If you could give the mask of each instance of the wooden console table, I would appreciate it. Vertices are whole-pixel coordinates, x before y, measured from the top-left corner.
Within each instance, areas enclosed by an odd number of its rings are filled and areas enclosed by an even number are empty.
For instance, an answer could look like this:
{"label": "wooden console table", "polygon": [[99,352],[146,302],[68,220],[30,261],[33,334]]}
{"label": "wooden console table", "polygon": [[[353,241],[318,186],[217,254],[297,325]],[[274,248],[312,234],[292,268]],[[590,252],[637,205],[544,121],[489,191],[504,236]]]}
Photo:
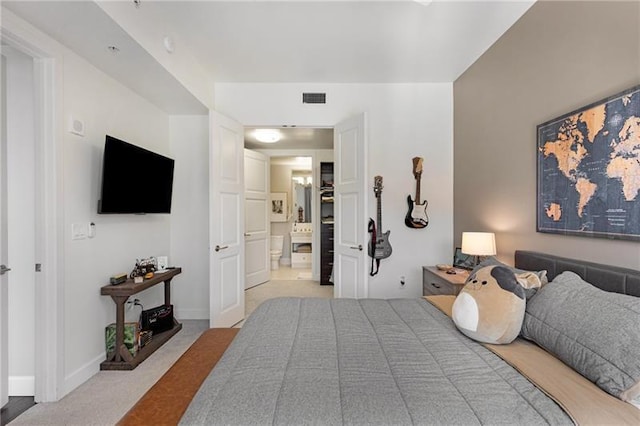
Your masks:
{"label": "wooden console table", "polygon": [[181,268],[175,268],[163,273],[157,273],[151,278],[136,284],[131,278],[122,284],[114,285],[108,285],[101,287],[101,295],[111,296],[116,305],[116,337],[115,352],[107,354],[107,359],[100,366],[101,370],[132,370],[160,347],[181,329],[182,325],[174,319],[174,325],[172,329],[152,336],[152,340],[142,348],[140,348],[134,358],[124,344],[124,306],[129,297],[164,281],[164,305],[170,305],[170,284],[173,277],[181,272]]}

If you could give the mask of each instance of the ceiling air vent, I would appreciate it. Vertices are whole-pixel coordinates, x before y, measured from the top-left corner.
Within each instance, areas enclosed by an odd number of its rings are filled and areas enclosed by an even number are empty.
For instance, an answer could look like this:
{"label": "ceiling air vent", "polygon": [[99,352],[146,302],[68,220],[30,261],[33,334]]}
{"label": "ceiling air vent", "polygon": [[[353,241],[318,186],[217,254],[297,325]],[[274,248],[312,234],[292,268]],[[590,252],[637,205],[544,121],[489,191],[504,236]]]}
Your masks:
{"label": "ceiling air vent", "polygon": [[303,93],[303,103],[308,104],[326,104],[326,93]]}

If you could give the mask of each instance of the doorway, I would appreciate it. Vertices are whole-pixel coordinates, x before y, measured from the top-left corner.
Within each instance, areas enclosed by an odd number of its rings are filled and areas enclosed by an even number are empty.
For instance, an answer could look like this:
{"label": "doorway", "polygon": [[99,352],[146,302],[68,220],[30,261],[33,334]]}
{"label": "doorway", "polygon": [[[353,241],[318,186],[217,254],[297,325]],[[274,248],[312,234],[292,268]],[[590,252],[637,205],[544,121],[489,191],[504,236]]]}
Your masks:
{"label": "doorway", "polygon": [[38,209],[36,198],[36,107],[34,58],[14,48],[4,45],[2,49],[3,84],[2,99],[4,107],[2,117],[3,125],[2,152],[7,155],[2,156],[5,182],[2,187],[3,211],[6,216],[6,258],[11,271],[6,274],[5,283],[8,302],[7,317],[7,396],[12,397],[35,397],[35,310],[36,218],[35,213]]}
{"label": "doorway", "polygon": [[[272,297],[289,296],[333,297],[333,286],[320,286],[320,223],[319,210],[320,206],[319,173],[320,162],[333,161],[333,128],[278,127],[268,129],[279,134],[275,143],[260,143],[255,136],[256,127],[245,127],[245,148],[260,153],[268,158],[270,202],[267,222],[270,234],[270,248],[269,252],[271,268],[268,280],[261,284],[246,291],[245,296],[247,315],[262,301]],[[272,212],[272,203],[277,203],[277,211]]]}
{"label": "doorway", "polygon": [[[270,214],[271,248],[274,257],[271,267],[271,279],[295,279],[314,280],[312,271],[316,268],[316,251],[313,243],[314,231],[314,218],[313,159],[312,155],[282,156],[270,156],[270,189],[272,204],[283,200],[283,214]],[[279,253],[280,259],[275,258]]]}
{"label": "doorway", "polygon": [[[59,400],[63,373],[63,365],[61,336],[63,332],[62,289],[62,250],[59,244],[63,229],[62,214],[62,187],[59,175],[62,169],[61,128],[63,106],[62,97],[55,95],[62,93],[62,65],[61,56],[48,50],[52,46],[40,47],[41,40],[10,19],[3,19],[2,36],[2,52],[14,51],[26,56],[32,70],[32,130],[31,161],[33,165],[33,174],[29,176],[31,188],[33,220],[29,219],[35,253],[23,271],[33,277],[34,286],[29,297],[33,307],[28,328],[32,334],[24,343],[33,345],[31,370],[15,375],[27,379],[15,381],[31,387],[27,393],[34,395],[35,402],[49,402]],[[13,270],[0,276],[0,384],[0,403],[8,402],[9,350],[9,294],[7,281],[16,269],[8,263],[7,250],[0,249],[1,264]],[[7,214],[0,217],[0,222],[8,230],[9,209],[13,209],[12,202],[7,196],[8,191],[1,191],[0,198],[4,201],[0,207]],[[2,116],[6,120],[12,109],[4,95],[10,90],[2,90],[3,105]],[[6,166],[14,161],[2,155],[0,159],[3,172],[11,168]],[[9,130],[3,122],[2,145],[6,148]],[[3,174],[0,189],[8,188],[6,184],[11,180]],[[14,86],[9,81],[5,81],[7,89]],[[6,243],[8,231],[0,240]]]}

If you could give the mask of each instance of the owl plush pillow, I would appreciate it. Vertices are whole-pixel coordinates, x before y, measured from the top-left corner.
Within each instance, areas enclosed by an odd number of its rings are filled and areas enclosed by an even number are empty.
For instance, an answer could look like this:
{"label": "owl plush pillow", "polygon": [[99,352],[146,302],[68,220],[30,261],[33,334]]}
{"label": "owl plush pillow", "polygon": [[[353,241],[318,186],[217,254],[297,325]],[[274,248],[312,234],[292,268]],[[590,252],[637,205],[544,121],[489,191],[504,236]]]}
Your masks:
{"label": "owl plush pillow", "polygon": [[510,269],[503,266],[494,265],[482,268],[474,272],[469,278],[453,304],[452,311],[452,318],[458,329],[470,338],[481,342],[495,344],[507,344],[512,342],[520,333],[525,312],[526,303],[525,288],[536,288],[541,286],[541,282],[535,274],[529,274],[525,277],[519,277]]}

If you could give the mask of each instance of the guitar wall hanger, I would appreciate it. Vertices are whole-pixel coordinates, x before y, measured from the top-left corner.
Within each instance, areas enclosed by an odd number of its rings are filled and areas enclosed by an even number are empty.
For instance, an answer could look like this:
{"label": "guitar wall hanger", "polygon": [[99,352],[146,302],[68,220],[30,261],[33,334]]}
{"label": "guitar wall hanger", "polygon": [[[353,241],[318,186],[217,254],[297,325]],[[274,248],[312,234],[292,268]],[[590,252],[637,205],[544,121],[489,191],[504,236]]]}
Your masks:
{"label": "guitar wall hanger", "polygon": [[415,202],[410,195],[407,197],[408,211],[405,217],[405,225],[410,228],[417,229],[421,229],[427,227],[429,223],[429,219],[426,211],[428,203],[425,199],[422,203],[420,200],[420,187],[423,159],[420,157],[415,157],[412,159],[413,165],[413,174],[416,181],[416,189]]}

